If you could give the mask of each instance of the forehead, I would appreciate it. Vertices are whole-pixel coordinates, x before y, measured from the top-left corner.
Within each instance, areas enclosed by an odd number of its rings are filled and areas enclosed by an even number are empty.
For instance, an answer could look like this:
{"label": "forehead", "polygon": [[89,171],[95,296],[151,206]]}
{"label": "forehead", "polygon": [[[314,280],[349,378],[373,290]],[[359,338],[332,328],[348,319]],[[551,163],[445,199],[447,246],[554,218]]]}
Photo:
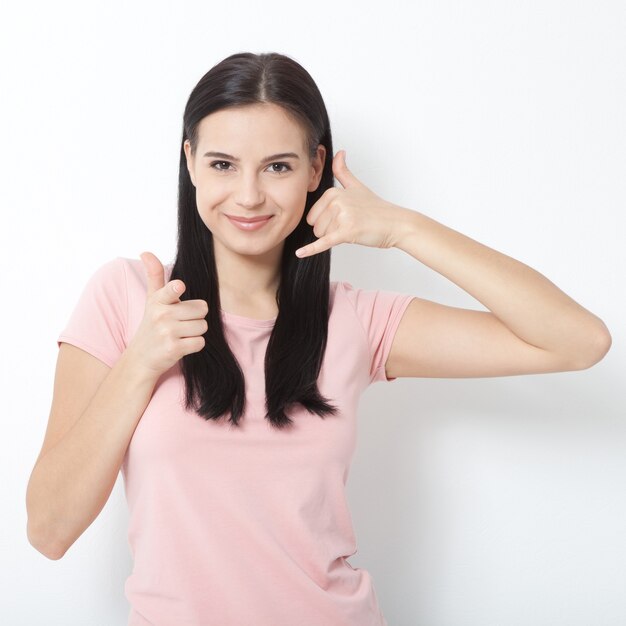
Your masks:
{"label": "forehead", "polygon": [[289,150],[296,151],[304,146],[304,132],[300,125],[280,106],[273,104],[254,104],[223,109],[210,114],[202,119],[198,127],[200,147],[230,152],[257,147],[265,153],[276,147],[276,152]]}

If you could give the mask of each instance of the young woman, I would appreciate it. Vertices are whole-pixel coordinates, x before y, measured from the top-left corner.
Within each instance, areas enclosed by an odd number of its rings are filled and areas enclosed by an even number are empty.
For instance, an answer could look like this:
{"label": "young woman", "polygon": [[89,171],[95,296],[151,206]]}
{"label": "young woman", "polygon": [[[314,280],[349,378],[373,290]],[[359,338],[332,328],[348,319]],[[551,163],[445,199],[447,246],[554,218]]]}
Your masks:
{"label": "young woman", "polygon": [[[612,342],[605,324],[536,271],[413,210],[390,203],[373,194],[347,167],[345,150],[334,154],[327,110],[314,80],[299,64],[285,55],[238,53],[219,62],[196,84],[185,107],[179,169],[178,242],[175,262],[165,266],[149,251],[137,259],[116,257],[99,268],[89,280],[61,336],[52,407],[45,439],[27,488],[28,536],[33,546],[52,559],[60,559],[104,507],[121,468],[131,516],[128,537],[135,566],[124,588],[131,607],[128,625],[193,626],[385,626],[369,572],[348,563],[356,544],[344,490],[355,445],[359,396],[370,383],[404,377],[486,377],[585,369],[602,359]],[[329,281],[331,248],[342,243],[400,249],[453,281],[489,308],[489,312],[454,308],[398,292],[359,289],[344,281]]]}

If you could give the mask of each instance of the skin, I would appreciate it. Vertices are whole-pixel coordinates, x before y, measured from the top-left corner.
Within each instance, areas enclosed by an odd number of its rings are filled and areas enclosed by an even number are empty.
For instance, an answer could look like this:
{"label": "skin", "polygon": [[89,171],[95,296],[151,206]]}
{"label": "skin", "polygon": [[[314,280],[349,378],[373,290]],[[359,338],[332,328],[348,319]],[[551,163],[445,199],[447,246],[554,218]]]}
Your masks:
{"label": "skin", "polygon": [[[314,159],[309,158],[306,151],[304,129],[279,105],[264,103],[223,109],[204,117],[199,124],[199,140],[196,154],[192,155],[189,141],[185,140],[184,147],[189,174],[196,191],[196,201],[200,217],[213,236],[221,302],[224,310],[253,317],[274,317],[277,313],[275,298],[280,278],[280,263],[285,239],[298,225],[304,212],[307,192],[315,191],[320,183],[326,152],[325,147],[319,143]],[[225,214],[250,217],[272,214],[271,221],[258,231],[244,232],[231,223]],[[265,157],[282,152],[295,152],[299,158],[282,157],[274,161],[263,163]],[[202,156],[208,151],[217,151],[231,155],[241,160]]]}

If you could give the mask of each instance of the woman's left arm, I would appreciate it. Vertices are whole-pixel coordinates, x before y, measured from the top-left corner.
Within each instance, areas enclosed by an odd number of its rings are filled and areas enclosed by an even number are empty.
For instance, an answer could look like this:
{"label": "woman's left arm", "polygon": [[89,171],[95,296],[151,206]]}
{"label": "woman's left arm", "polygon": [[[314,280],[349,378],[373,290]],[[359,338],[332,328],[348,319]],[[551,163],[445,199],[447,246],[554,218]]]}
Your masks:
{"label": "woman's left arm", "polygon": [[330,187],[310,209],[306,218],[318,239],[296,251],[296,255],[304,257],[319,253],[341,243],[349,243],[381,248],[397,247],[452,281],[483,304],[489,311],[457,308],[415,297],[411,300],[397,328],[385,366],[388,377],[483,377],[586,369],[602,359],[611,346],[611,336],[603,321],[571,298],[544,276],[525,264],[486,246],[418,212],[391,203],[377,196],[347,169],[344,150],[333,157],[333,172],[344,188]]}
{"label": "woman's left arm", "polygon": [[390,246],[402,250],[452,281],[479,301],[516,335],[527,343],[545,350],[562,355],[578,368],[587,366],[600,360],[611,347],[611,335],[601,319],[580,305],[539,272],[517,260],[482,244],[465,235],[446,226],[421,213],[394,205],[389,215],[394,215],[394,227],[391,231]]}

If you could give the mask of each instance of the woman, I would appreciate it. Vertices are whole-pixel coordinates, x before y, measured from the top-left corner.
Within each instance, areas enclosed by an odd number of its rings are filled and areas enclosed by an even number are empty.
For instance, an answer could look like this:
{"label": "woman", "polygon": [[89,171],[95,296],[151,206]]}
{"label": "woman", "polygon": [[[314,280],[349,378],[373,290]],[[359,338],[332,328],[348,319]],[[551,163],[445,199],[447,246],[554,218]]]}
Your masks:
{"label": "woman", "polygon": [[[211,69],[193,89],[185,109],[179,171],[179,238],[175,262],[165,266],[149,251],[137,259],[116,257],[94,272],[58,341],[60,350],[49,427],[27,493],[29,541],[48,558],[59,559],[102,510],[121,468],[131,515],[128,536],[135,567],[124,588],[131,605],[129,625],[385,626],[370,574],[348,563],[356,545],[344,490],[355,444],[359,394],[371,383],[403,377],[485,377],[584,369],[599,361],[610,347],[611,337],[603,322],[534,270],[419,213],[380,199],[348,170],[344,150],[334,155],[328,117],[321,94],[307,71],[286,55],[240,53],[228,57]],[[490,311],[461,310],[398,292],[357,289],[347,282],[329,281],[331,248],[341,243],[401,249],[459,285],[486,306]]]}

